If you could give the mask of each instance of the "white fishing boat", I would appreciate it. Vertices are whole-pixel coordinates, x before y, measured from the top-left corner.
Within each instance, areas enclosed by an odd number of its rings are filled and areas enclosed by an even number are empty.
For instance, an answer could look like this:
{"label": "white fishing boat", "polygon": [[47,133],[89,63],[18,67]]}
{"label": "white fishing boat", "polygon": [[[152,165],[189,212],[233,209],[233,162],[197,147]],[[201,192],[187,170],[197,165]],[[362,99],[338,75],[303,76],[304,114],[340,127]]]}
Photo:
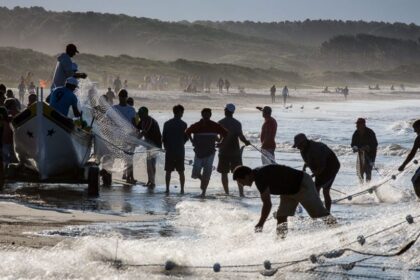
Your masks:
{"label": "white fishing boat", "polygon": [[[62,183],[72,182],[77,183],[88,183],[90,188],[92,187],[97,189],[99,182],[98,168],[93,164],[88,164],[92,149],[93,138],[91,132],[83,129],[75,125],[72,120],[64,116],[42,101],[38,101],[30,106],[15,117],[12,122],[14,141],[14,147],[19,163],[18,165],[19,171],[12,175],[16,181],[32,181]],[[34,176],[27,178],[21,170],[30,170]]]}

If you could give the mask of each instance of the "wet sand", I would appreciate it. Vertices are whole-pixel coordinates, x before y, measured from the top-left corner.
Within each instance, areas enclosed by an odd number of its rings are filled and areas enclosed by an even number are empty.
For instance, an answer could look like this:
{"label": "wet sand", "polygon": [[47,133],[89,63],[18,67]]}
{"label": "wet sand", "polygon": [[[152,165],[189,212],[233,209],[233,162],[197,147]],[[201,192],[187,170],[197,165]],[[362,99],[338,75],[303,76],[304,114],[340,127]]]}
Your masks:
{"label": "wet sand", "polygon": [[60,242],[64,241],[66,237],[48,237],[34,234],[43,230],[52,230],[59,229],[65,226],[76,225],[83,225],[95,223],[120,222],[146,222],[155,221],[163,218],[158,215],[143,215],[139,214],[119,215],[113,215],[73,210],[57,209],[43,209],[30,207],[12,202],[0,202],[0,247],[12,247],[21,246],[35,248],[40,248],[46,246],[53,246]]}

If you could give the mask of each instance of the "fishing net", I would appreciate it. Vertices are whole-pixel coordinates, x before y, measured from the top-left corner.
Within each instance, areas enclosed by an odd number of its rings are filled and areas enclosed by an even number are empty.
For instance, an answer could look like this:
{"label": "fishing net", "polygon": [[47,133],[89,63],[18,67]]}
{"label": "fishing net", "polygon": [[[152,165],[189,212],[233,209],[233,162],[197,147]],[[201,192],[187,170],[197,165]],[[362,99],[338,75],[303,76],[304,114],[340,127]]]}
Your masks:
{"label": "fishing net", "polygon": [[82,81],[76,94],[78,96],[80,109],[83,111],[83,118],[87,125],[92,127],[92,131],[94,135],[94,154],[96,162],[100,164],[102,168],[111,173],[122,173],[128,166],[133,165],[135,171],[134,175],[143,181],[147,181],[147,172],[146,163],[147,159],[156,159],[156,183],[163,183],[163,154],[161,149],[155,147],[146,141],[138,137],[139,134],[137,128],[108,103],[104,94],[99,93],[98,86],[87,79]]}

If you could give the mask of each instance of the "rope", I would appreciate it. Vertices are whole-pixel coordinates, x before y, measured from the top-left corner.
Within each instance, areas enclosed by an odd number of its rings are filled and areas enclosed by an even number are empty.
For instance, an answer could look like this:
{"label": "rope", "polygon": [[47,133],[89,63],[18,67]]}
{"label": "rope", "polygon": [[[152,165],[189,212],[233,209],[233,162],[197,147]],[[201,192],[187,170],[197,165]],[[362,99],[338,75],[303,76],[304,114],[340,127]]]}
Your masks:
{"label": "rope", "polygon": [[[368,193],[370,194],[375,190],[384,185],[388,182],[396,179],[396,177],[403,173],[405,171],[402,171],[386,179],[382,182],[372,186],[367,189],[364,190],[338,199],[333,200],[332,202],[335,203],[345,200],[350,200],[354,197],[357,197]],[[413,165],[417,163],[417,160],[413,160],[408,169],[412,167]]]}
{"label": "rope", "polygon": [[[265,260],[264,265],[266,271],[272,269],[274,274],[278,270],[301,263],[309,261],[316,264],[318,261],[318,257],[334,258],[341,257],[346,252],[351,252],[362,255],[369,256],[347,264],[342,264],[344,269],[349,270],[353,268],[358,263],[374,257],[393,257],[402,255],[412,248],[415,243],[420,239],[420,231],[415,238],[402,247],[396,252],[387,254],[361,251],[350,248],[346,248],[327,251],[317,255],[312,255],[308,258],[304,258],[292,261],[271,263]],[[193,269],[212,269],[216,272],[220,271],[221,266],[217,263],[213,266],[176,265],[174,262],[168,261],[165,265],[161,264],[123,264],[122,262],[114,263],[118,269],[124,266],[131,267],[163,267],[167,270],[171,270],[175,267]],[[223,266],[223,269],[230,269],[245,268],[260,267],[262,264],[240,264],[236,265],[229,265]],[[364,238],[368,238],[396,227],[409,221],[407,220],[393,225],[371,234]],[[254,271],[243,271],[235,270],[230,272],[244,272],[248,273]],[[309,271],[313,271],[321,266],[317,266],[308,270]],[[415,218],[420,217],[418,214],[417,216],[411,217],[411,222]],[[347,246],[356,242],[353,242],[344,246]],[[272,268],[272,265],[278,266]],[[259,270],[254,272],[261,271]]]}

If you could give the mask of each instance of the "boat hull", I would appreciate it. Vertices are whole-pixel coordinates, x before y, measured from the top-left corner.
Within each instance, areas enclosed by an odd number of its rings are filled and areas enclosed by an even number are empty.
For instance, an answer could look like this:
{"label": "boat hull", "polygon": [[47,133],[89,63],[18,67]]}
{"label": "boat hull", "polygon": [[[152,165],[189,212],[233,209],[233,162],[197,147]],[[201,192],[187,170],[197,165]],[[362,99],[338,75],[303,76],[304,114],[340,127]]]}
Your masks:
{"label": "boat hull", "polygon": [[83,169],[91,154],[92,142],[92,134],[81,129],[75,126],[71,120],[65,117],[43,102],[37,102],[15,117],[13,121],[14,137],[14,147],[18,160],[27,167],[36,171],[41,179],[77,174]]}

